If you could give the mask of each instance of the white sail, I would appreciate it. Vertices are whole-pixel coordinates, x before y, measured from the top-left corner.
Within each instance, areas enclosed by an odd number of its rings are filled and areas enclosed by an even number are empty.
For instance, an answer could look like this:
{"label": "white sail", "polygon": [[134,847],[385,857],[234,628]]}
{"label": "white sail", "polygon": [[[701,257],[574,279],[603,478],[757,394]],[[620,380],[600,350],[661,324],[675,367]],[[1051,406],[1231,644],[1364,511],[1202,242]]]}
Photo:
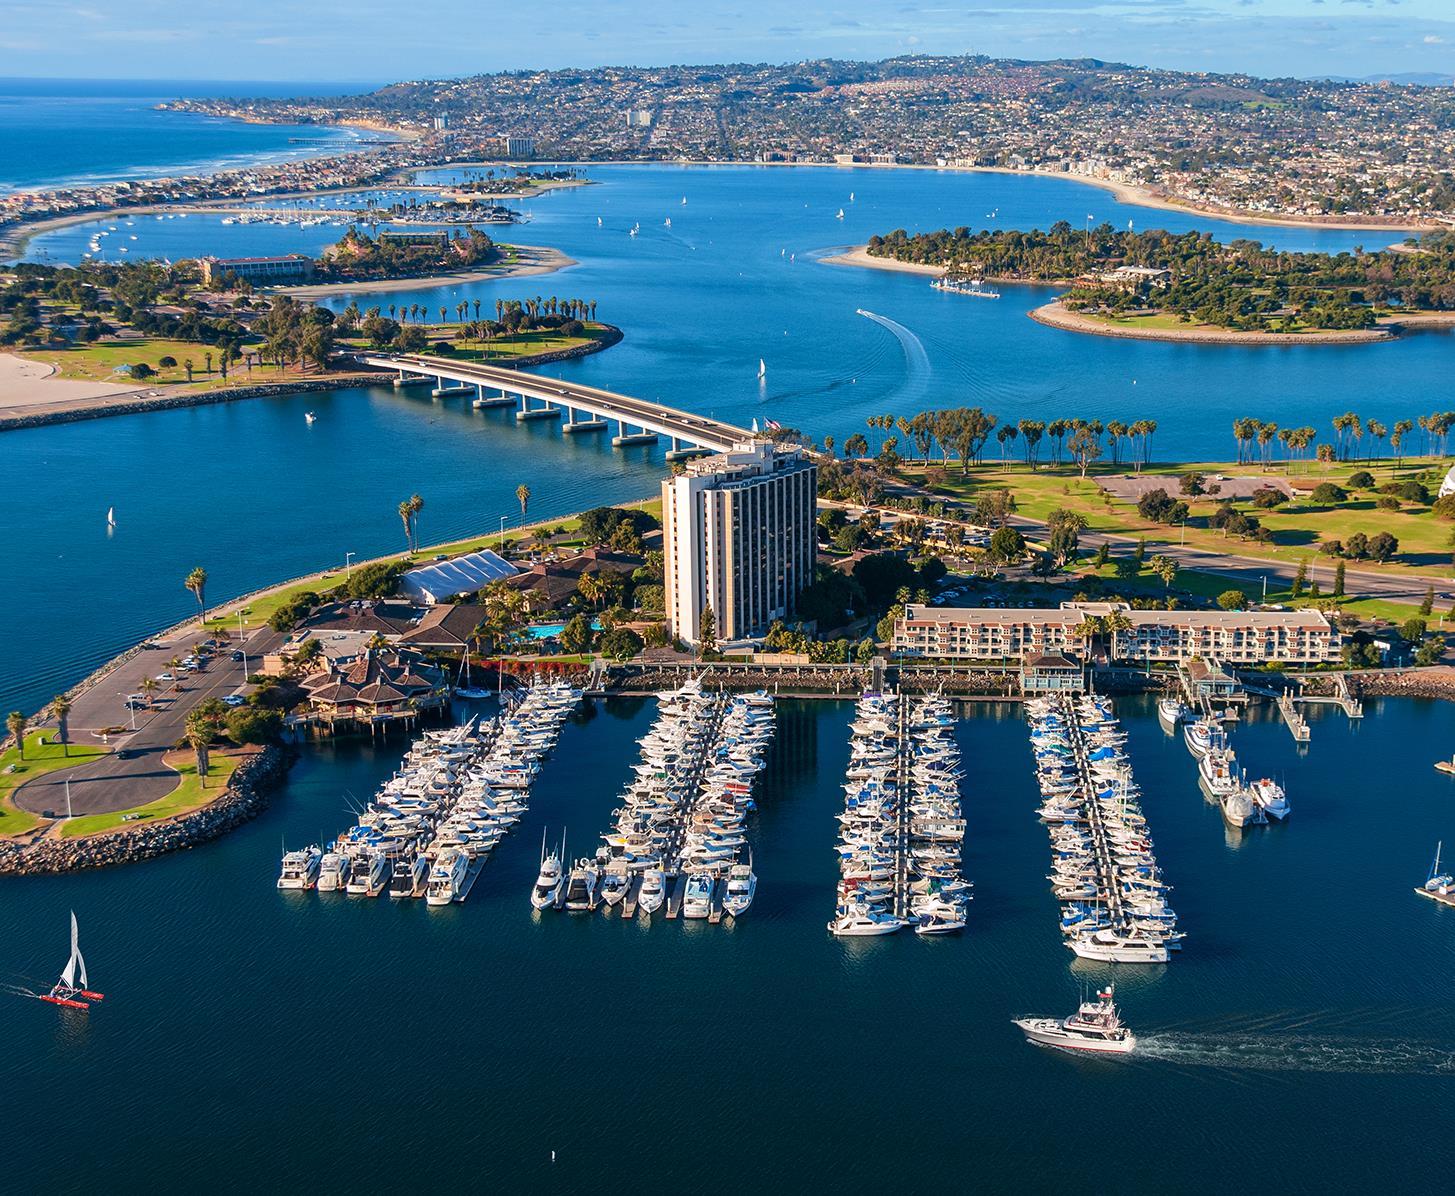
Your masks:
{"label": "white sail", "polygon": [[114,507],[108,507],[107,522],[109,526],[115,526]]}
{"label": "white sail", "polygon": [[66,966],[61,975],[61,981],[67,987],[75,987],[78,964],[81,984],[83,987],[87,982],[84,961],[79,950],[78,937],[78,926],[76,917],[73,910],[71,916],[71,953]]}
{"label": "white sail", "polygon": [[760,358],[758,373],[758,377],[761,378],[765,377],[766,373],[766,365],[764,360]]}

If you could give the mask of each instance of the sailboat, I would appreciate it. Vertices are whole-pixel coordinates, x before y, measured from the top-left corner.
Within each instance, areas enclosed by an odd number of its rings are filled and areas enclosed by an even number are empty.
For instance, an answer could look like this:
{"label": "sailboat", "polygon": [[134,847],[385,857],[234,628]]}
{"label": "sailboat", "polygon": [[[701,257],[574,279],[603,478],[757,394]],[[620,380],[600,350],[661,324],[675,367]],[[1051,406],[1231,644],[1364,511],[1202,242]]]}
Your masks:
{"label": "sailboat", "polygon": [[844,209],[841,208],[837,210],[836,219],[843,220],[845,217]]}
{"label": "sailboat", "polygon": [[316,421],[317,417],[316,413],[312,411],[305,412],[305,419],[307,424],[311,425]]}
{"label": "sailboat", "polygon": [[1452,894],[1455,894],[1455,876],[1440,872],[1443,842],[1437,844],[1437,851],[1426,882],[1415,892],[1440,900],[1449,900]]}
{"label": "sailboat", "polygon": [[766,378],[766,365],[763,359],[760,359],[757,376],[760,380]]}
{"label": "sailboat", "polygon": [[114,512],[114,507],[109,507],[106,520],[108,528],[114,528],[116,524]]}
{"label": "sailboat", "polygon": [[71,916],[71,955],[58,981],[48,994],[38,994],[40,1000],[66,1007],[84,1010],[89,1008],[89,1002],[103,999],[103,994],[86,989],[88,980],[85,963],[78,944],[78,926],[76,917],[73,910]]}

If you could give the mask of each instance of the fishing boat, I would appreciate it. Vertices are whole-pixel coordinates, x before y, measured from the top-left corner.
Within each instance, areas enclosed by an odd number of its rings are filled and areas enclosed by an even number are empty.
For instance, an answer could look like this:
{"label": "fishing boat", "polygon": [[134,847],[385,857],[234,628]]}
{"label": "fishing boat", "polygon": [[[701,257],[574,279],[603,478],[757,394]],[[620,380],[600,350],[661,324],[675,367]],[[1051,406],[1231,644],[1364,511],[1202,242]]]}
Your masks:
{"label": "fishing boat", "polygon": [[89,1009],[89,1002],[103,1000],[104,994],[90,990],[85,986],[89,983],[85,963],[78,944],[78,926],[76,917],[73,910],[71,916],[71,952],[70,957],[57,982],[48,993],[38,995],[41,1000],[64,1007],[84,1010]]}
{"label": "fishing boat", "polygon": [[1097,993],[1097,1001],[1083,1001],[1075,1014],[1065,1018],[1022,1018],[1013,1020],[1031,1043],[1064,1049],[1123,1054],[1134,1051],[1137,1039],[1123,1023],[1113,1000],[1114,986],[1109,985]]}
{"label": "fishing boat", "polygon": [[532,907],[539,911],[559,904],[564,892],[566,881],[566,875],[562,861],[562,853],[553,849],[547,855],[545,843],[545,832],[543,831],[542,853],[538,876],[532,891],[531,900]]}

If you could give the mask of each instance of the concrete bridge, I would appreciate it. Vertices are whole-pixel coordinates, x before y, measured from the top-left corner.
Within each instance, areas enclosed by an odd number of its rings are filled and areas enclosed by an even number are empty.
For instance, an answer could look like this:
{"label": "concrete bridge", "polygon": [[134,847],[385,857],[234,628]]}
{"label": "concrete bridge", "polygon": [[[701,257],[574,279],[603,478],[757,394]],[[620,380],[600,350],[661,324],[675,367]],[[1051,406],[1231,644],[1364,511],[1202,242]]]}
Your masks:
{"label": "concrete bridge", "polygon": [[434,382],[431,392],[435,397],[468,397],[475,408],[515,407],[517,422],[558,418],[565,434],[612,432],[613,446],[654,443],[660,438],[670,439],[669,460],[725,450],[754,436],[749,430],[674,408],[585,385],[570,383],[514,369],[431,356],[375,353],[358,355],[358,360],[377,368],[395,370],[395,387]]}

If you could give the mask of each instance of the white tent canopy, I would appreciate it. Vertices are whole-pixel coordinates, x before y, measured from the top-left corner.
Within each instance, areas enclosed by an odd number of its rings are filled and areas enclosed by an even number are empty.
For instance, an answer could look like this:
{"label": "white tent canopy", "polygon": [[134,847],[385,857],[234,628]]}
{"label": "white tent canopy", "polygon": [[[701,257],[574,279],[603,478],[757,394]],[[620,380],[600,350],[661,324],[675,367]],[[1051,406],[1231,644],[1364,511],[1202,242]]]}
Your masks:
{"label": "white tent canopy", "polygon": [[401,585],[404,592],[415,600],[431,605],[449,597],[478,590],[490,582],[515,575],[519,569],[491,550],[483,549],[474,553],[410,570],[402,576]]}

